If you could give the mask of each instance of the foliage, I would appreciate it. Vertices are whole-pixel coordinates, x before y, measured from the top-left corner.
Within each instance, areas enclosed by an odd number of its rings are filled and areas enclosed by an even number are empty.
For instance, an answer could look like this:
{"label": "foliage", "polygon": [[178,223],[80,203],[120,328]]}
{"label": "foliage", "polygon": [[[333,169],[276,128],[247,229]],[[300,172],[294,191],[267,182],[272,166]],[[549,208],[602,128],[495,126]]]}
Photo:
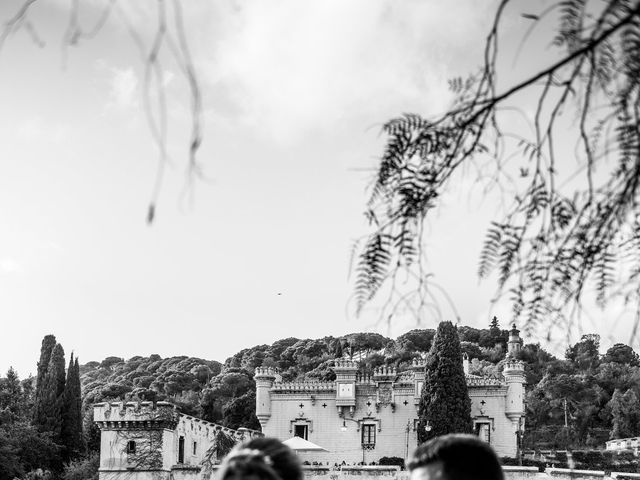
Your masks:
{"label": "foliage", "polygon": [[471,409],[471,403],[463,369],[460,343],[456,328],[451,322],[440,322],[431,349],[427,357],[425,372],[425,380],[421,395],[419,407],[419,415],[418,438],[421,443],[431,438],[448,433],[468,433],[472,432]]}
{"label": "foliage", "polygon": [[60,344],[56,344],[53,348],[47,369],[44,376],[40,399],[41,403],[35,423],[42,432],[51,432],[55,441],[59,442],[62,428],[63,400],[65,385],[65,367],[64,350]]}
{"label": "foliage", "polygon": [[[533,28],[555,29],[548,39],[558,58],[518,84],[506,85],[498,92],[497,78],[502,59],[499,47],[499,32],[512,0],[501,0],[485,44],[484,63],[479,73],[450,81],[454,102],[445,114],[431,118],[410,113],[390,120],[381,128],[388,139],[378,165],[365,213],[371,224],[371,233],[360,245],[356,268],[355,291],[359,309],[387,284],[398,302],[407,305],[411,292],[393,292],[399,272],[407,272],[415,280],[412,292],[422,305],[434,293],[426,286],[429,276],[422,258],[422,233],[425,219],[431,218],[443,193],[472,167],[484,181],[484,192],[502,192],[506,212],[490,224],[479,261],[478,274],[481,279],[496,274],[499,293],[507,294],[513,307],[513,317],[532,327],[543,321],[549,324],[570,320],[572,312],[579,310],[592,286],[596,302],[603,308],[614,298],[632,306],[640,303],[640,217],[638,210],[640,167],[640,108],[640,3],[616,0],[554,0],[550,6],[524,3],[528,10],[522,13]],[[514,130],[512,111],[520,106],[520,101],[530,110],[531,134]],[[573,151],[578,164],[576,172],[559,161],[566,156],[560,143],[578,144]],[[523,31],[523,43],[530,36]]]}
{"label": "foliage", "polygon": [[77,459],[84,451],[84,445],[83,436],[81,388],[79,372],[79,365],[77,357],[75,361],[72,353],[69,363],[63,396],[61,439],[62,443],[65,447],[64,457],[66,461]]}
{"label": "foliage", "polygon": [[36,420],[42,418],[43,414],[41,412],[43,405],[43,401],[42,399],[45,381],[45,377],[48,369],[53,349],[57,343],[54,335],[46,335],[42,341],[40,357],[37,366],[36,389],[35,393],[34,418]]}
{"label": "foliage", "polygon": [[216,433],[211,445],[205,454],[202,462],[204,469],[204,473],[203,478],[210,479],[213,471],[212,467],[217,464],[230,452],[237,442],[235,438],[231,437],[222,430],[220,430]]}
{"label": "foliage", "polygon": [[616,389],[609,403],[612,416],[612,424],[611,439],[634,437],[640,435],[640,407],[637,394],[631,388],[623,393],[620,389]]}
{"label": "foliage", "polygon": [[405,461],[403,458],[399,457],[391,456],[393,457],[388,457],[384,456],[386,457],[381,457],[378,463],[382,466],[387,465],[393,466],[397,466],[401,467],[404,471],[405,465]]}
{"label": "foliage", "polygon": [[640,366],[640,356],[629,346],[621,343],[617,343],[608,349],[602,359],[602,363],[616,363],[624,365],[628,365],[632,367],[636,367]]}
{"label": "foliage", "polygon": [[592,334],[588,335],[583,335],[580,341],[574,345],[569,347],[566,352],[566,358],[579,368],[590,370],[598,366],[600,359],[599,351],[600,341],[599,335]]}
{"label": "foliage", "polygon": [[86,458],[72,461],[66,465],[65,465],[62,477],[63,480],[98,480],[99,456],[99,452],[95,452]]}

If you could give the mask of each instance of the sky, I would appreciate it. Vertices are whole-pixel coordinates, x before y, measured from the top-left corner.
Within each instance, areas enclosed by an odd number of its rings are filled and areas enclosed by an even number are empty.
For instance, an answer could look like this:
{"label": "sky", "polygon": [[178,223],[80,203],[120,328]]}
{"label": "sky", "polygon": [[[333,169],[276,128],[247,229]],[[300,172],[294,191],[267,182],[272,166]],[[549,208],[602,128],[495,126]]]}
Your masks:
{"label": "sky", "polygon": [[[22,377],[35,372],[42,336],[51,334],[83,363],[111,356],[186,355],[222,361],[240,349],[286,337],[313,338],[369,330],[395,337],[412,328],[434,328],[439,318],[399,319],[388,324],[379,320],[380,305],[373,301],[358,318],[353,314],[353,282],[348,278],[351,245],[369,231],[363,214],[369,184],[385,141],[379,130],[384,121],[407,111],[430,116],[445,110],[451,100],[446,80],[477,69],[496,1],[368,0],[182,1],[187,38],[203,95],[204,142],[198,156],[205,177],[190,186],[186,172],[190,117],[187,82],[167,52],[162,57],[163,83],[167,97],[169,160],[152,226],[144,222],[159,161],[143,108],[144,65],[123,19],[130,23],[148,48],[155,30],[156,1],[123,2],[95,37],[62,49],[70,3],[60,0],[34,3],[28,25],[38,36],[35,42],[25,27],[8,36],[0,53],[0,309],[2,338],[0,372],[12,365]],[[485,328],[495,312],[505,327],[509,320],[508,305],[489,306],[496,285],[476,279],[477,261],[485,229],[498,212],[496,198],[484,198],[472,178],[460,177],[428,224],[425,246],[435,281],[447,291],[463,324]],[[588,316],[570,335],[573,342],[583,333],[601,333],[604,345],[628,340],[631,316],[618,307]],[[512,51],[526,26],[518,8],[508,13],[501,39]],[[505,81],[522,77],[548,59],[524,55],[505,73]],[[108,1],[81,2],[80,24],[89,30]],[[21,3],[17,0],[0,1],[0,20],[11,18]],[[442,297],[442,319],[456,319]],[[561,352],[568,338],[563,332],[552,347]]]}

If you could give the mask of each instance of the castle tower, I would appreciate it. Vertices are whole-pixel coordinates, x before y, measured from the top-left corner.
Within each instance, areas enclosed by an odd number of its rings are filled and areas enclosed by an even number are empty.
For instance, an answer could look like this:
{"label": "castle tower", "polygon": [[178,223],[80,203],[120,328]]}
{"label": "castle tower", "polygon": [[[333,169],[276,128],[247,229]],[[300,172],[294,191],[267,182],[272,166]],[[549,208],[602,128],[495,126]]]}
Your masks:
{"label": "castle tower", "polygon": [[348,406],[350,415],[354,415],[356,403],[356,389],[355,387],[358,365],[356,361],[345,359],[337,359],[335,362],[334,371],[336,375],[336,404],[340,416],[344,415],[342,410]]}
{"label": "castle tower", "polygon": [[412,370],[414,374],[414,404],[417,406],[420,400],[421,394],[425,379],[425,368],[426,364],[425,360],[421,359],[413,359],[411,370]]}
{"label": "castle tower", "polygon": [[275,369],[268,367],[256,367],[254,378],[256,382],[256,414],[263,432],[268,421],[271,416],[271,400],[270,391],[276,379],[277,375]]}
{"label": "castle tower", "polygon": [[137,478],[143,480],[169,480],[171,476],[171,468],[175,461],[175,446],[172,440],[172,434],[178,424],[179,414],[174,406],[166,402],[157,402],[154,406],[152,402],[102,402],[93,405],[94,422],[100,430],[100,457],[99,480],[111,480],[115,478]]}
{"label": "castle tower", "polygon": [[504,367],[503,374],[507,384],[507,388],[506,407],[505,411],[506,415],[512,423],[514,428],[514,433],[520,429],[520,422],[524,415],[524,402],[525,384],[526,380],[525,376],[524,363],[518,360],[512,359],[508,359]]}
{"label": "castle tower", "polygon": [[519,335],[520,331],[516,327],[514,322],[511,329],[509,333],[508,347],[508,351],[507,355],[511,358],[515,358],[517,353],[521,351],[522,345],[522,340]]}

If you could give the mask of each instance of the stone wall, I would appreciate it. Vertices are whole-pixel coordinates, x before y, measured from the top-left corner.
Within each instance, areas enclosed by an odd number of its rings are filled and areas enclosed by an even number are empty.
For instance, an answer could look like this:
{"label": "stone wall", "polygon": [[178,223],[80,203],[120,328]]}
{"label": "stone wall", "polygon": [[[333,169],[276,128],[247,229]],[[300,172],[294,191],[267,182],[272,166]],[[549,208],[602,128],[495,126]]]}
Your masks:
{"label": "stone wall", "polygon": [[[409,472],[401,471],[399,467],[389,466],[344,466],[337,469],[326,466],[303,466],[305,480],[409,480]],[[505,480],[574,480],[578,479],[591,480],[640,480],[640,474],[622,473],[612,473],[606,476],[604,472],[561,469],[548,469],[550,472],[539,472],[537,467],[504,466],[503,470],[505,475]],[[196,475],[187,478],[183,476],[171,480],[200,480]],[[216,480],[215,470],[210,480]]]}

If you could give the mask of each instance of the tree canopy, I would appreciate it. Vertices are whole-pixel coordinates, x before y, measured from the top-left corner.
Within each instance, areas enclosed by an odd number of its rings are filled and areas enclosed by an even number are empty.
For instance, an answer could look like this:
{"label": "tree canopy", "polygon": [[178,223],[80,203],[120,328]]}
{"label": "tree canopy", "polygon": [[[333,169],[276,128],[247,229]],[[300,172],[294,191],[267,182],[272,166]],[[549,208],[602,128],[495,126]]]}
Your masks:
{"label": "tree canopy", "polygon": [[472,433],[471,404],[464,372],[462,354],[457,329],[451,322],[441,322],[438,326],[434,340],[426,359],[425,378],[419,405],[419,416],[418,439],[422,442],[440,435],[451,433]]}

